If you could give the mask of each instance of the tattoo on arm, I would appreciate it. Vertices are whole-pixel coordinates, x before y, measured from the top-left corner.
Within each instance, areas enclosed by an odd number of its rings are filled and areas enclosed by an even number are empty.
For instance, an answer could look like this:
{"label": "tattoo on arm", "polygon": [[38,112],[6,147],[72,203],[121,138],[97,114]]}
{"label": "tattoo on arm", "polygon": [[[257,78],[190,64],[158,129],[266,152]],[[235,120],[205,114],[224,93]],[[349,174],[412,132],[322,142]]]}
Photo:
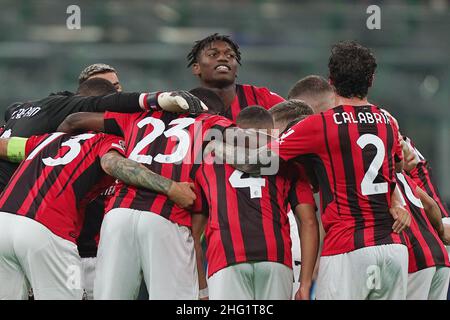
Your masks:
{"label": "tattoo on arm", "polygon": [[167,194],[173,182],[173,181],[153,172],[141,164],[132,160],[128,159],[113,151],[104,155],[101,160],[102,166],[106,173],[122,181],[127,184],[143,188],[163,194]]}

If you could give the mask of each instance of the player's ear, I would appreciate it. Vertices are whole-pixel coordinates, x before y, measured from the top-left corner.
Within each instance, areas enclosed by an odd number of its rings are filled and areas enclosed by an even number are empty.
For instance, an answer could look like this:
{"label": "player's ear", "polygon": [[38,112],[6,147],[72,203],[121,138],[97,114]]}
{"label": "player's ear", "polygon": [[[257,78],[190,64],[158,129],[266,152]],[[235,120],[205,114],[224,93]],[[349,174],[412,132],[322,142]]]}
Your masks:
{"label": "player's ear", "polygon": [[201,72],[200,73],[200,68],[199,63],[193,63],[192,66],[191,71],[192,69],[192,74],[198,76],[200,76]]}

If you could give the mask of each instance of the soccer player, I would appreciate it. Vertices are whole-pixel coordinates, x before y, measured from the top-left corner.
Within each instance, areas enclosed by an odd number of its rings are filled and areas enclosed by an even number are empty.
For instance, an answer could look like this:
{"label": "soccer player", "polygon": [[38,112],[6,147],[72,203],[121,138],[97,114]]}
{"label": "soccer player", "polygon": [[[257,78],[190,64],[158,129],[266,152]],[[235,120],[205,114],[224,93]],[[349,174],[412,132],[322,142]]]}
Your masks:
{"label": "soccer player", "polygon": [[[320,185],[322,221],[326,232],[320,263],[316,299],[406,299],[408,252],[402,231],[410,225],[410,215],[399,203],[398,190],[395,186],[395,171],[402,171],[402,149],[398,136],[398,129],[389,115],[369,102],[367,98],[368,90],[371,86],[377,64],[370,50],[352,41],[344,41],[333,46],[328,66],[330,81],[335,88],[337,106],[323,113],[311,116],[295,125],[270,146],[271,150],[278,154],[283,161],[300,160],[302,155],[314,162],[314,169]],[[247,172],[258,171],[262,164],[249,166],[256,160],[250,157],[245,165],[235,165]],[[235,147],[213,142],[219,155],[225,147],[228,154],[235,151]],[[268,150],[262,147],[256,155],[264,154]]]}
{"label": "soccer player", "polygon": [[318,113],[327,111],[335,106],[335,97],[334,88],[329,84],[327,80],[320,76],[314,75],[310,75],[306,77],[301,79],[293,85],[288,94],[288,99],[299,99],[304,101],[314,109],[314,113]]}
{"label": "soccer player", "polygon": [[[93,285],[95,274],[95,265],[100,229],[104,214],[105,205],[109,198],[107,192],[114,188],[111,186],[100,195],[87,204],[85,211],[85,218],[77,242],[78,252],[81,258],[81,286],[84,291],[84,299],[93,300]],[[102,96],[118,92],[116,88],[109,80],[97,75],[108,75],[108,73],[96,73],[81,82],[76,93],[81,96]],[[88,70],[100,72],[101,69],[92,67]]]}
{"label": "soccer player", "polygon": [[443,226],[441,218],[441,214],[437,203],[424,191],[407,175],[403,173],[397,173],[397,178],[405,204],[412,215],[412,220],[410,229],[406,231],[408,236],[409,260],[409,265],[408,288],[407,299],[414,300],[446,300],[450,274],[448,255],[444,244],[448,244],[450,239],[448,232]]}
{"label": "soccer player", "polygon": [[409,258],[407,299],[412,300],[444,300],[446,299],[450,276],[449,261],[447,252],[441,238],[445,239],[444,230],[441,219],[441,214],[438,206],[434,200],[420,188],[415,183],[408,175],[401,173],[397,173],[397,182],[402,192],[407,207],[411,213],[412,218],[411,227],[406,232],[408,239]]}
{"label": "soccer player", "polygon": [[[313,195],[307,182],[293,186],[297,180],[296,167],[287,167],[277,175],[253,177],[243,173],[226,164],[213,163],[208,157],[196,172],[196,184],[201,191],[196,208],[204,214],[203,223],[207,221],[205,235],[207,243],[208,279],[209,299],[291,299],[293,281],[291,247],[289,232],[290,227],[287,216],[289,189],[296,187],[308,191]],[[258,105],[241,110],[236,123],[241,129],[265,130],[273,128],[273,120],[270,113]],[[311,272],[314,267],[316,256],[312,260]],[[311,218],[315,219],[314,210]],[[309,230],[305,230],[305,237]]]}
{"label": "soccer player", "polygon": [[234,121],[241,110],[247,106],[258,105],[268,109],[274,105],[284,100],[283,98],[266,88],[245,84],[236,84],[238,67],[241,63],[241,54],[238,46],[230,37],[216,33],[196,42],[188,56],[188,67],[191,67],[192,73],[199,79],[201,86],[212,90],[221,97],[226,107],[225,111],[222,115]]}
{"label": "soccer player", "polygon": [[[291,204],[294,208],[288,212],[288,216],[290,225],[290,234],[292,245],[292,264],[294,276],[293,299],[299,291],[301,281],[303,285],[301,289],[302,297],[309,296],[311,284],[307,282],[309,278],[310,272],[308,268],[314,269],[315,262],[307,261],[312,255],[306,251],[305,258],[301,260],[301,249],[311,248],[313,252],[318,249],[306,244],[309,239],[301,241],[301,238],[311,234],[314,238],[315,233],[307,231],[302,231],[302,229],[314,228],[317,221],[315,215],[316,207],[311,188],[304,182],[299,185],[308,189],[299,188],[291,190]],[[272,107],[269,111],[273,118],[275,128],[282,132],[287,130],[301,118],[308,116],[314,113],[313,109],[302,100],[291,99],[280,103]],[[303,166],[297,164],[302,179],[308,181],[307,175]],[[302,265],[304,271],[304,275],[308,275],[302,281],[300,278],[300,269]],[[311,241],[315,244],[315,238]],[[299,226],[300,228],[300,238],[299,235]]]}
{"label": "soccer player", "polygon": [[23,299],[27,297],[28,290],[31,285],[35,299],[81,299],[82,292],[79,279],[81,264],[76,245],[84,217],[85,205],[117,178],[132,184],[166,194],[184,208],[191,205],[195,197],[189,183],[177,183],[157,175],[138,163],[124,158],[123,140],[115,136],[89,133],[73,136],[60,133],[53,133],[40,136],[33,136],[27,139],[15,137],[0,139],[0,157],[5,160],[19,162],[25,158],[6,187],[0,198],[0,299]]}
{"label": "soccer player", "polygon": [[[412,220],[410,229],[405,232],[408,236],[409,262],[408,288],[407,299],[416,300],[434,300],[438,299],[442,300],[446,299],[450,276],[449,261],[447,252],[444,243],[448,244],[449,238],[448,230],[444,229],[442,221],[441,214],[438,204],[406,174],[415,169],[420,160],[417,156],[413,158],[417,158],[404,167],[405,173],[401,173],[397,173],[397,182],[403,195],[403,200],[408,209],[411,213]],[[414,148],[407,141],[402,141],[403,150],[405,159],[415,152]]]}
{"label": "soccer player", "polygon": [[[434,199],[437,203],[441,212],[442,216],[443,223],[450,224],[450,212],[445,202],[441,198],[438,187],[434,180],[432,173],[432,169],[427,160],[420,152],[416,147],[411,139],[407,137],[404,137],[405,141],[412,149],[415,155],[419,161],[416,167],[408,172],[409,175],[420,188],[427,192],[428,195]],[[450,248],[448,248],[448,249],[450,253]]]}
{"label": "soccer player", "polygon": [[[194,245],[190,230],[191,224],[191,212],[177,206],[165,196],[119,182],[114,196],[110,203],[101,229],[96,278],[94,284],[94,299],[135,299],[143,273],[150,299],[198,299],[199,290]],[[176,181],[190,181],[191,171],[195,166],[195,162],[202,149],[202,139],[214,128],[219,132],[232,124],[228,119],[207,113],[194,115],[151,111],[132,114],[105,113],[104,115],[92,113],[72,115],[68,125],[61,125],[69,130],[82,129],[94,129],[123,136],[127,142],[126,156],[143,164],[155,172]]]}
{"label": "soccer player", "polygon": [[104,79],[112,83],[118,92],[122,92],[122,86],[119,80],[118,75],[116,69],[107,64],[101,63],[97,63],[91,65],[87,67],[80,73],[78,81],[80,86],[87,80],[95,78],[99,78]]}

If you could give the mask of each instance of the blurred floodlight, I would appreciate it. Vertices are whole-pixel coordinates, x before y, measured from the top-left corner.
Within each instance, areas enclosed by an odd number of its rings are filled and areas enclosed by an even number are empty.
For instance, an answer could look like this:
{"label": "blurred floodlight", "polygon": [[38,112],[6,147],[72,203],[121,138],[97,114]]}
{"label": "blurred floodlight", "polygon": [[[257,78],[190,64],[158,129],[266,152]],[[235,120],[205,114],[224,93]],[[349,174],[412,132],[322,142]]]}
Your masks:
{"label": "blurred floodlight", "polygon": [[439,80],[436,76],[432,75],[427,75],[424,80],[420,86],[420,91],[421,95],[425,98],[431,98],[436,94],[439,89],[440,84]]}
{"label": "blurred floodlight", "polygon": [[167,22],[175,22],[180,19],[180,15],[177,11],[171,7],[167,5],[162,3],[157,3],[154,7],[155,12],[158,17],[163,20]]}

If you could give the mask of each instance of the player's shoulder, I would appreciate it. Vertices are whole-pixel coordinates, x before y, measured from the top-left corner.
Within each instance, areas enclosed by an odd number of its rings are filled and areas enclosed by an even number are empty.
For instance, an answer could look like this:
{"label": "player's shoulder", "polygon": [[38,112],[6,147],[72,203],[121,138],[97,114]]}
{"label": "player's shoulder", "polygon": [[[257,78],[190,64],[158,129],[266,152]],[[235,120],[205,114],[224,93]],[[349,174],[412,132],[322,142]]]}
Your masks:
{"label": "player's shoulder", "polygon": [[286,100],[285,99],[275,92],[271,91],[269,88],[261,86],[257,86],[249,84],[239,84],[236,86],[241,86],[244,90],[248,90],[252,91],[256,94],[262,96],[278,98],[282,100]]}
{"label": "player's shoulder", "polygon": [[223,116],[216,114],[203,113],[199,115],[195,117],[195,120],[200,122],[209,124],[214,125],[216,124],[224,126],[231,126],[235,124],[229,119]]}

